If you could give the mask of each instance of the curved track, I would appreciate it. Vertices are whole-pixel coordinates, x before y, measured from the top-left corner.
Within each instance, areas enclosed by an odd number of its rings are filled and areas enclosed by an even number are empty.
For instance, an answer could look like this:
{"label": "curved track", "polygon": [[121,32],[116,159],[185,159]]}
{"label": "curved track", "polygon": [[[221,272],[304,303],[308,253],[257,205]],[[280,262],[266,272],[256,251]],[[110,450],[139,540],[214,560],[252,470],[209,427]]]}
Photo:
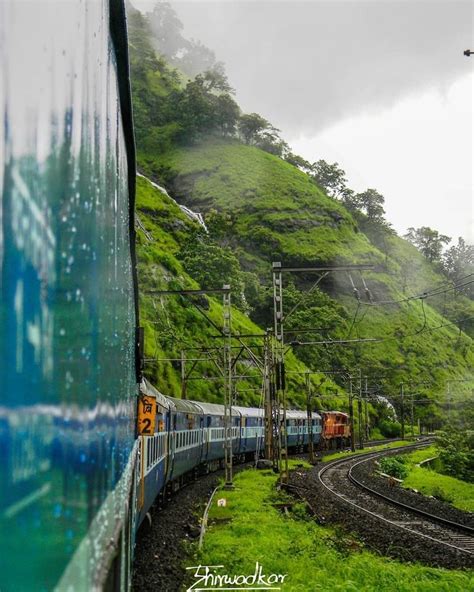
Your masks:
{"label": "curved track", "polygon": [[368,487],[353,476],[352,469],[364,463],[387,454],[419,448],[428,444],[424,442],[415,445],[392,449],[388,451],[364,454],[362,460],[359,456],[332,461],[320,469],[317,475],[319,481],[332,495],[336,496],[347,504],[360,510],[395,528],[408,532],[450,549],[465,556],[467,564],[474,566],[474,529],[468,526],[456,523],[439,516],[433,515],[398,501]]}

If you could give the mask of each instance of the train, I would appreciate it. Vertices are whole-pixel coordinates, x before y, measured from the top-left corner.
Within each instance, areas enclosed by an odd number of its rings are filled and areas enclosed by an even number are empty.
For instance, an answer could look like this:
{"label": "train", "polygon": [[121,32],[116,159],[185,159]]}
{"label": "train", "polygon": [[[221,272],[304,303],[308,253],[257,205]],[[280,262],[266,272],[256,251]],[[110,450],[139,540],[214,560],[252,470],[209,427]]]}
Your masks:
{"label": "train", "polygon": [[[224,405],[165,396],[143,377],[140,387],[140,394],[148,407],[149,414],[154,416],[153,429],[150,433],[141,436],[140,456],[141,460],[140,483],[138,490],[138,506],[137,526],[141,524],[155,500],[167,497],[189,479],[203,473],[223,468],[225,431],[225,410]],[[350,427],[348,414],[338,411],[311,412],[311,419],[306,411],[291,409],[286,411],[286,441],[289,452],[306,452],[312,440],[315,449],[340,449],[350,444]],[[261,459],[265,450],[265,418],[263,409],[233,405],[231,409],[231,419],[229,428],[234,462],[242,462]]]}
{"label": "train", "polygon": [[[155,427],[152,434],[142,436],[141,459],[142,464],[141,481],[139,488],[139,511],[137,524],[141,523],[152,504],[159,497],[164,497],[179,487],[189,477],[204,472],[208,472],[222,467],[224,458],[225,424],[224,405],[166,397],[150,384],[147,380],[143,379],[140,388],[141,395],[145,397],[147,402],[155,407]],[[265,449],[265,421],[263,409],[238,406],[231,406],[231,424],[229,428],[232,442],[232,455],[236,462],[241,462],[262,457]],[[316,447],[320,442],[323,426],[321,414],[311,412],[311,426],[307,413],[300,410],[287,410],[286,417],[287,445],[289,450],[307,450],[311,438]]]}
{"label": "train", "polygon": [[[219,467],[223,456],[223,406],[166,397],[143,378],[141,361],[142,343],[138,302],[134,212],[136,165],[129,73],[125,1],[121,0],[86,0],[19,2],[8,0],[0,3],[0,49],[2,69],[0,88],[0,511],[0,588],[2,592],[85,591],[129,591],[136,531],[157,496],[165,495],[194,473]],[[336,411],[326,417],[313,413],[310,431],[306,412],[291,410],[287,416],[288,446],[304,449],[312,432],[314,443],[342,444],[347,436],[347,416]],[[236,460],[258,456],[264,447],[264,419],[262,410],[234,406],[232,414],[232,447]],[[146,433],[146,416],[139,436],[140,404],[154,419],[153,429]]]}

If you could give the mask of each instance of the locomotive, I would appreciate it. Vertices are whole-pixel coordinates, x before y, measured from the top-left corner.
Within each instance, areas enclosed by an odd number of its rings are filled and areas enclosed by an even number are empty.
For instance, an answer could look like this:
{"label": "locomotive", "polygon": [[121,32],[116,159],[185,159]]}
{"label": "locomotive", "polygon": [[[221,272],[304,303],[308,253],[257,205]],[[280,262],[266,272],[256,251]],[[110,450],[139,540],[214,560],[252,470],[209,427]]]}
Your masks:
{"label": "locomotive", "polygon": [[[0,94],[0,460],[0,589],[5,592],[129,590],[131,579],[131,564],[136,530],[156,496],[176,487],[193,471],[210,470],[220,465],[223,454],[223,406],[166,397],[141,378],[139,359],[140,339],[135,247],[134,203],[136,166],[129,78],[125,6],[123,0],[85,0],[22,2],[6,0],[0,4],[0,52],[3,66]],[[232,417],[232,443],[234,456],[243,459],[263,450],[263,411],[235,406]],[[301,448],[307,445],[310,432],[317,444],[324,426],[321,416],[313,412],[311,431],[304,411],[289,411],[287,419],[288,445]],[[136,437],[137,405],[141,394],[154,400],[155,430],[150,435]]]}

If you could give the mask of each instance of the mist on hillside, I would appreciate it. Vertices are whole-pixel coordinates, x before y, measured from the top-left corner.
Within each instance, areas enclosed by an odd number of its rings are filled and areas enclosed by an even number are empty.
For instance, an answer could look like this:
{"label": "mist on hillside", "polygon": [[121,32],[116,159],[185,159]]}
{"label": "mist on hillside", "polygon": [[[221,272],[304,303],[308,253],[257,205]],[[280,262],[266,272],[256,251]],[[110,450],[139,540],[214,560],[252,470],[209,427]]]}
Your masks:
{"label": "mist on hillside", "polygon": [[[172,0],[166,9],[166,3],[159,3],[160,20],[166,22],[167,32],[161,50],[171,58],[190,49],[179,45],[184,37],[195,47],[195,67],[208,65],[216,56],[225,63],[231,84],[237,89],[237,97],[244,109],[259,112],[293,132],[318,132],[343,118],[392,105],[405,96],[431,88],[445,92],[455,80],[466,73],[466,62],[460,58],[462,48],[468,47],[472,39],[473,4],[467,1],[385,0],[377,1],[273,1],[245,2],[233,0],[216,2]],[[149,0],[139,0],[134,3],[139,9],[151,12],[157,3]]]}

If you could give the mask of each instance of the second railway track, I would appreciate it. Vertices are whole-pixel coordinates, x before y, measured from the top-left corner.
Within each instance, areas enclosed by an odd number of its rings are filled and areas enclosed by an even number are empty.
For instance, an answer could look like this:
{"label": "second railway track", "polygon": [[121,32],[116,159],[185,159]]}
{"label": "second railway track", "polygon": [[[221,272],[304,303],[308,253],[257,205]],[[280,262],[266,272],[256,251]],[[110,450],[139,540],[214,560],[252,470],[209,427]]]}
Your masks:
{"label": "second railway track", "polygon": [[[474,568],[474,529],[463,524],[456,523],[413,507],[375,491],[365,485],[353,475],[353,468],[372,459],[382,457],[387,452],[378,452],[367,455],[363,459],[353,458],[333,461],[319,470],[318,477],[324,487],[349,504],[395,527],[428,539],[439,544],[465,554],[467,560]],[[340,486],[341,480],[356,485],[350,491],[340,492]],[[420,444],[409,447],[405,447],[396,451],[419,447],[426,444]]]}
{"label": "second railway track", "polygon": [[[474,528],[468,523],[461,523],[450,520],[439,512],[435,513],[412,506],[405,498],[401,501],[393,496],[386,495],[366,484],[356,475],[357,469],[366,463],[385,455],[411,450],[426,445],[426,441],[415,445],[364,454],[329,462],[310,474],[303,489],[298,483],[299,493],[316,508],[320,509],[316,514],[332,517],[356,530],[364,540],[368,539],[372,546],[377,546],[377,539],[383,541],[383,551],[408,559],[424,560],[435,565],[441,565],[474,568]],[[338,511],[334,507],[334,499],[340,501]],[[404,492],[398,492],[398,497],[404,497]],[[321,500],[326,491],[326,501]],[[312,491],[312,482],[317,487]]]}

